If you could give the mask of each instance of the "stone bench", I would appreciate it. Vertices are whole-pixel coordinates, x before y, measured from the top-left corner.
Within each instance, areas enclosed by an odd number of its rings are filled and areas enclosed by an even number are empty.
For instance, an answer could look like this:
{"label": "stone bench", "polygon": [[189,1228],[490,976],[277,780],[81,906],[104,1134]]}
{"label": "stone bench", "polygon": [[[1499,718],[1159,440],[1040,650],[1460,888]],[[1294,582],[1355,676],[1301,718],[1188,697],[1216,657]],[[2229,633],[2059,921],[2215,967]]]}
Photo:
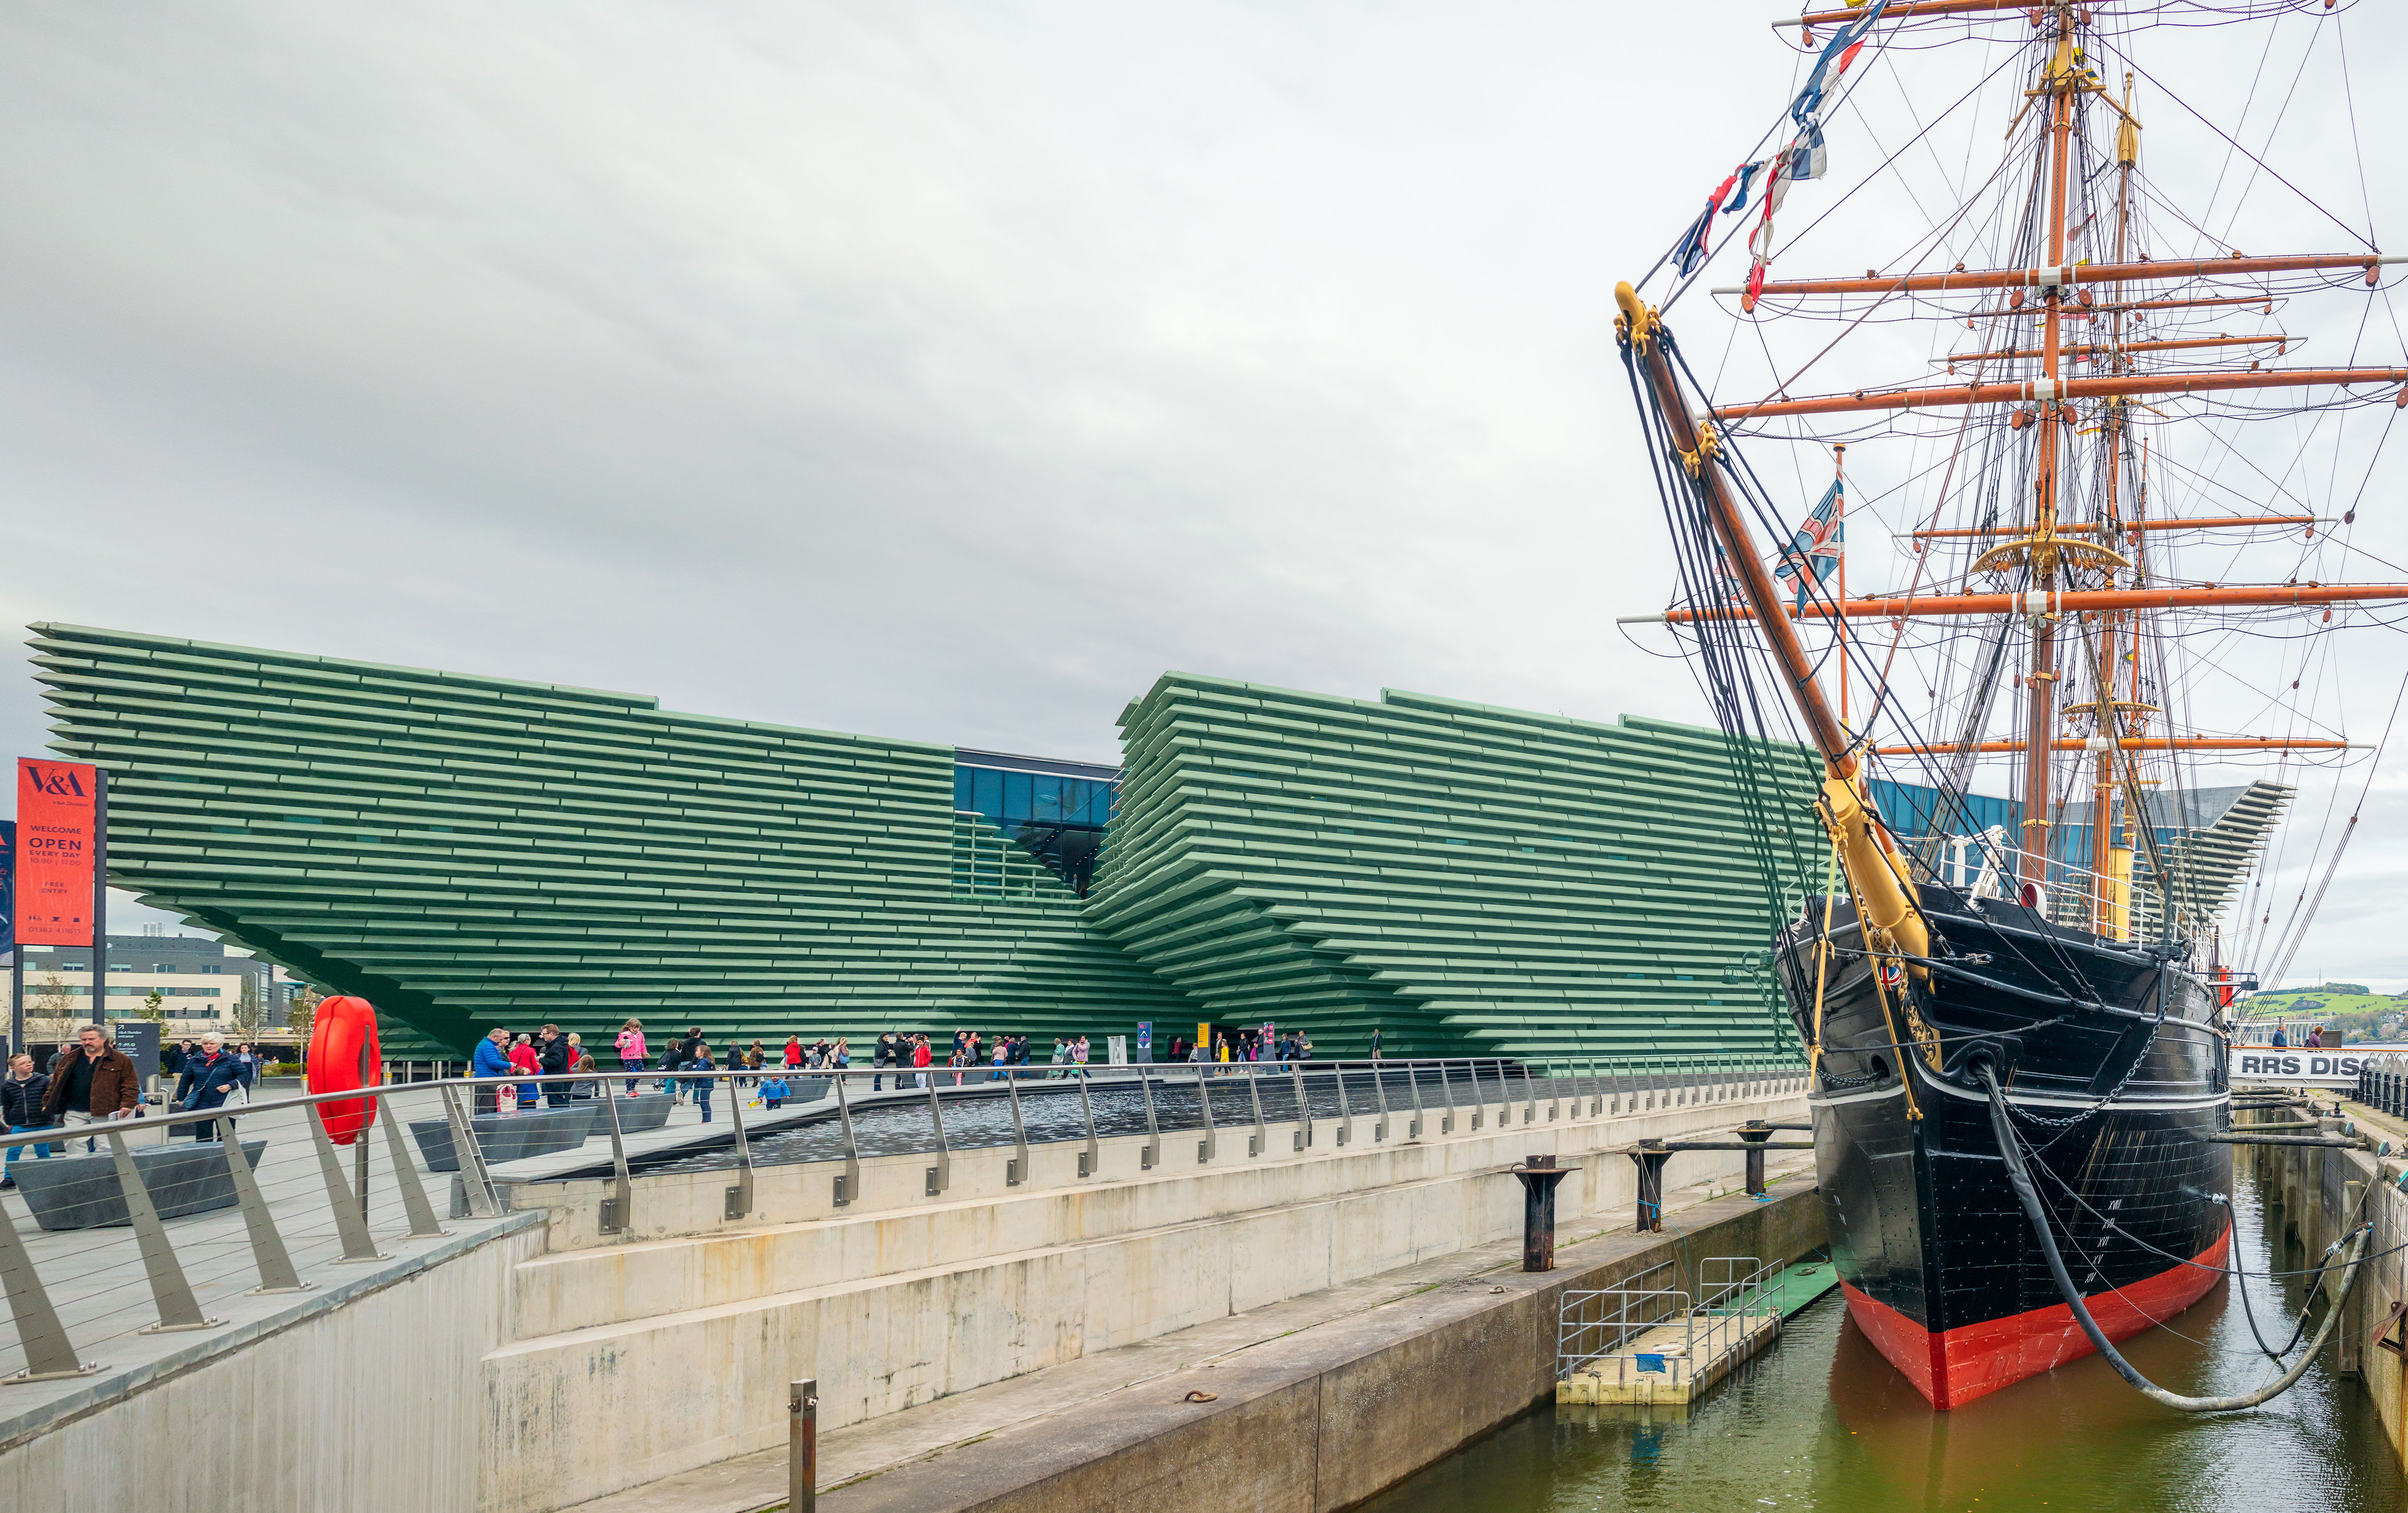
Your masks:
{"label": "stone bench", "polygon": [[[36,1224],[46,1232],[130,1225],[131,1219],[112,1155],[105,1152],[11,1161],[10,1170]],[[177,1142],[171,1145],[136,1146],[129,1151],[143,1186],[162,1219],[235,1206],[238,1201],[222,1142]],[[267,1143],[264,1139],[240,1142],[245,1158],[255,1170]]]}

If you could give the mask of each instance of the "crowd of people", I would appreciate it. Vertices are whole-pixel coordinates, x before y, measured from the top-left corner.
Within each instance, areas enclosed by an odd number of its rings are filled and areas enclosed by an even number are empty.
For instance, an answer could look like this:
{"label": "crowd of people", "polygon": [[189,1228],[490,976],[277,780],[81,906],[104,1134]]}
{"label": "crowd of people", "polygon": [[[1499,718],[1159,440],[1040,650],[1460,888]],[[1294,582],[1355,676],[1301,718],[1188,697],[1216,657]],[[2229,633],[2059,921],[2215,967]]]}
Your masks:
{"label": "crowd of people", "polygon": [[[134,1117],[142,1111],[142,1076],[132,1059],[117,1047],[105,1026],[87,1025],[52,1055],[44,1070],[28,1052],[12,1055],[0,1084],[0,1119],[14,1135]],[[265,1058],[249,1042],[230,1047],[220,1034],[212,1032],[162,1049],[161,1073],[177,1080],[169,1103],[179,1113],[222,1108],[232,1099],[247,1102],[265,1069]],[[55,1146],[62,1155],[80,1137],[86,1153],[97,1150],[96,1136],[63,1134],[62,1139],[10,1146],[0,1157],[0,1191],[18,1186],[8,1168],[18,1160],[49,1160]],[[215,1139],[214,1121],[195,1121],[176,1130],[202,1141]]]}
{"label": "crowd of people", "polygon": [[[697,1025],[654,1052],[641,1019],[628,1018],[614,1039],[624,1096],[635,1097],[643,1082],[699,1107],[704,1122],[710,1122],[717,1083],[734,1084],[732,1096],[749,1092],[773,1109],[794,1095],[787,1076],[852,1068],[851,1045],[845,1036],[807,1042],[792,1033],[779,1049],[759,1040],[716,1052]],[[495,1027],[476,1048],[470,1075],[500,1085],[477,1096],[480,1113],[511,1112],[597,1097],[612,1075],[602,1072],[579,1034],[547,1024],[529,1033]],[[894,1088],[923,1088],[948,1076],[952,1084],[1005,1078],[1011,1069],[1033,1066],[1030,1037],[957,1030],[940,1061],[930,1034],[913,1031],[883,1031],[870,1048],[871,1091],[883,1091],[891,1075]],[[1179,1037],[1169,1044],[1171,1061],[1299,1063],[1312,1058],[1312,1037],[1302,1031],[1241,1030],[1217,1033],[1210,1043]],[[1094,1049],[1088,1035],[1055,1036],[1046,1066],[1051,1076],[1084,1076]],[[738,1074],[728,1079],[680,1074],[724,1071]],[[1380,1055],[1375,1030],[1371,1055]],[[535,1077],[574,1080],[523,1081]]]}

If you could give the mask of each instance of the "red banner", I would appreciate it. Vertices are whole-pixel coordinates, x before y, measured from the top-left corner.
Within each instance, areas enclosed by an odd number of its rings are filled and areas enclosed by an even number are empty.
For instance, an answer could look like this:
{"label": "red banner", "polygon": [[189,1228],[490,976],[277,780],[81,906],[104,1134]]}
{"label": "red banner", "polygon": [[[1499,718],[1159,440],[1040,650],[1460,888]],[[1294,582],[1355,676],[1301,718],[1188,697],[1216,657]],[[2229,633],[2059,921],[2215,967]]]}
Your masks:
{"label": "red banner", "polygon": [[15,896],[16,941],[21,944],[87,945],[93,944],[97,773],[93,766],[21,757],[17,793],[18,858]]}

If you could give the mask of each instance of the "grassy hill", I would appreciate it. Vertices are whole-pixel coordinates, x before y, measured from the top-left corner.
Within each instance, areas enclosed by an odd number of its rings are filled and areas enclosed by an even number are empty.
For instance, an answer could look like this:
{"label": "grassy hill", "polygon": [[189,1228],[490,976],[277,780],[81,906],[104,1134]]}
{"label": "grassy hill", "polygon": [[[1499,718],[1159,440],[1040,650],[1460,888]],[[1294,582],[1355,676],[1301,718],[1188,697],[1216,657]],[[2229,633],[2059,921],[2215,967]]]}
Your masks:
{"label": "grassy hill", "polygon": [[2384,1038],[2378,1029],[2385,1019],[2408,1016],[2408,998],[2372,994],[2357,984],[2329,984],[2312,987],[2257,994],[2247,1000],[2242,1011],[2247,1019],[2314,1020],[2342,1030],[2345,1044]]}

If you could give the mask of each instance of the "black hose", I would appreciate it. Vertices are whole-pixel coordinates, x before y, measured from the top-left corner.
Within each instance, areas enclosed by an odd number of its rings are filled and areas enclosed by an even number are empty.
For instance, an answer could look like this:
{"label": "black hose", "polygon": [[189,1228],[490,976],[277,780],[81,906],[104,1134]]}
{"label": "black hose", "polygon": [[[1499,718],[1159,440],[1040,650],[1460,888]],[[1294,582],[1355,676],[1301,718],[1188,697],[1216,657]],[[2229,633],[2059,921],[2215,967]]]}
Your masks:
{"label": "black hose", "polygon": [[2189,1397],[2167,1391],[2146,1379],[2114,1347],[2097,1323],[2065,1265],[2028,1171],[2001,1091],[1991,1066],[1985,1061],[1975,1069],[1988,1090],[1992,1125],[2010,1180],[2042,1250],[2053,1277],[2072,1316],[2102,1357],[2128,1384],[2156,1402],[2186,1412],[2223,1412],[2258,1406],[2290,1389],[2316,1358],[2334,1329],[2357,1278],[2371,1225],[2360,1227],[2354,1234],[2341,1290],[2310,1348],[2274,1382],[2248,1393],[2209,1398]]}

